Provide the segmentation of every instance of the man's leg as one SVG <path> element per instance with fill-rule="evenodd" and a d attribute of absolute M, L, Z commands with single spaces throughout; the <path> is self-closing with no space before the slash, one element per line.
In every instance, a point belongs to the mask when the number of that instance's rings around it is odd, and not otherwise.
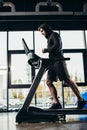
<path fill-rule="evenodd" d="M 83 100 L 77 87 L 77 84 L 73 81 L 70 79 L 69 79 L 66 81 L 67 83 L 71 88 L 75 94 L 77 96 L 78 100 L 82 101 Z"/>
<path fill-rule="evenodd" d="M 47 79 L 46 82 L 47 86 L 48 86 L 53 99 L 52 102 L 53 100 L 52 105 L 53 103 L 52 107 L 53 109 L 58 108 L 56 109 L 60 108 L 58 109 L 62 108 L 62 107 L 59 101 L 57 96 L 57 92 L 56 89 L 51 81 Z"/>
<path fill-rule="evenodd" d="M 67 81 L 67 83 L 71 88 L 77 97 L 78 99 L 78 108 L 81 109 L 82 109 L 87 102 L 87 101 L 86 101 L 82 98 L 78 89 L 78 87 L 76 83 L 70 79 L 67 79 L 66 83 Z"/>

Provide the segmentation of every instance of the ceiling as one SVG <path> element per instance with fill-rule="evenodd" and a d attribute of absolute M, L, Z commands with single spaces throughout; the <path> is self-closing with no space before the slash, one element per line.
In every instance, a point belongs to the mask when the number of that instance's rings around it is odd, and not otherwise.
<path fill-rule="evenodd" d="M 5 2 L 12 2 L 14 5 L 16 9 L 16 11 L 35 11 L 35 7 L 37 3 L 44 2 L 50 2 L 48 1 L 60 3 L 62 6 L 64 11 L 82 11 L 83 10 L 83 6 L 86 1 L 87 3 L 87 0 L 0 0 L 2 3 L 2 1 Z"/>
<path fill-rule="evenodd" d="M 50 23 L 53 27 L 55 29 L 87 29 L 87 12 L 84 12 L 84 5 L 87 1 L 87 0 L 0 0 L 0 31 L 9 30 L 36 30 L 39 25 L 44 22 Z M 55 7 L 56 7 L 55 10 L 54 9 L 53 3 L 57 3 Z M 35 8 L 38 6 L 39 8 Z M 60 7 L 57 8 L 57 6 L 58 6 Z M 86 9 L 87 11 L 87 6 Z M 36 10 L 38 9 L 38 11 Z"/>

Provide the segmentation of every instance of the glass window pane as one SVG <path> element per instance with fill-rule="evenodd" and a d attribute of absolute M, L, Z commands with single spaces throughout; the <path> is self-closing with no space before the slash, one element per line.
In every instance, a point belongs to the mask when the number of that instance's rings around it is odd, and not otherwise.
<path fill-rule="evenodd" d="M 7 32 L 0 32 L 0 108 L 7 109 Z"/>
<path fill-rule="evenodd" d="M 70 75 L 73 80 L 77 82 L 85 82 L 84 75 L 84 71 L 83 62 L 83 58 L 82 53 L 65 53 L 64 56 L 66 57 L 70 57 L 70 61 L 66 61 L 68 70 L 69 70 Z"/>
<path fill-rule="evenodd" d="M 30 49 L 33 49 L 33 31 L 17 31 L 13 32 L 9 32 L 9 50 L 23 50 L 24 49 L 22 45 L 22 38 L 24 38 L 26 42 Z"/>
<path fill-rule="evenodd" d="M 72 49 L 76 49 L 79 48 L 77 49 L 81 48 L 85 48 L 84 38 L 83 31 L 60 31 L 60 34 L 62 39 L 63 45 L 63 49 L 67 48 L 68 50 L 68 48 Z"/>
<path fill-rule="evenodd" d="M 29 91 L 29 89 L 9 89 L 9 110 L 12 109 L 10 110 L 20 109 L 22 106 L 26 98 Z M 35 105 L 35 99 L 33 98 L 31 102 L 32 105 Z"/>
<path fill-rule="evenodd" d="M 72 91 L 70 87 L 64 87 L 64 101 L 66 109 L 68 106 L 68 108 L 71 107 L 77 107 L 77 100 L 78 100 L 76 96 L 73 91 Z M 79 86 L 78 88 L 80 92 L 82 97 L 86 100 L 87 100 L 87 86 Z"/>
<path fill-rule="evenodd" d="M 0 32 L 0 68 L 7 68 L 7 33 L 5 32 Z"/>
<path fill-rule="evenodd" d="M 27 84 L 31 83 L 31 68 L 29 64 L 27 62 L 27 58 L 25 54 L 13 54 L 15 55 L 11 55 L 11 83 L 14 84 Z"/>
<path fill-rule="evenodd" d="M 49 56 L 47 55 L 49 54 L 45 53 L 43 55 L 42 50 L 42 49 L 47 47 L 47 42 L 46 38 L 44 38 L 43 34 L 42 36 L 40 32 L 36 31 L 35 32 L 35 53 L 41 57 L 45 58 Z"/>
<path fill-rule="evenodd" d="M 7 70 L 0 70 L 0 108 L 7 109 Z"/>
<path fill-rule="evenodd" d="M 42 53 L 42 50 L 43 48 L 47 48 L 47 39 L 42 35 L 41 34 L 39 31 L 35 31 L 35 53 L 41 57 L 44 58 L 48 58 L 48 53 Z M 54 31 L 59 33 L 59 31 L 54 30 Z"/>

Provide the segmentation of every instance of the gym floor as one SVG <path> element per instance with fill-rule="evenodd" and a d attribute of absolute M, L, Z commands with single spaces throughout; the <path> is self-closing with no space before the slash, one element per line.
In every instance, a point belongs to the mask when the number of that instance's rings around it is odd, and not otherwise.
<path fill-rule="evenodd" d="M 15 118 L 17 113 L 15 112 L 10 112 L 6 113 L 7 112 L 3 113 L 0 113 L 0 130 L 87 130 L 87 120 L 81 121 L 77 121 L 76 119 L 78 118 L 73 115 L 72 116 L 68 118 L 66 122 L 58 122 L 52 123 L 54 122 L 44 123 L 45 122 L 39 123 L 24 123 L 18 124 L 15 122 Z"/>

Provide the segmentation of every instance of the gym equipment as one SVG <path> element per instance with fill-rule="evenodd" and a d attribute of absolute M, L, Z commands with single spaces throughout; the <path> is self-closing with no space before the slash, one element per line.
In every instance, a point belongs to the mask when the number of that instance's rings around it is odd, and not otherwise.
<path fill-rule="evenodd" d="M 20 123 L 25 122 L 50 122 L 61 121 L 65 121 L 65 115 L 68 114 L 78 114 L 76 113 L 81 114 L 81 113 L 83 114 L 87 114 L 87 110 L 82 111 L 84 110 L 70 109 L 43 109 L 36 107 L 30 106 L 30 104 L 35 93 L 39 83 L 44 73 L 45 72 L 46 72 L 50 65 L 51 65 L 56 62 L 54 61 L 66 60 L 70 60 L 70 58 L 64 58 L 54 59 L 50 59 L 42 58 L 30 51 L 24 39 L 22 39 L 25 52 L 28 58 L 28 63 L 32 66 L 36 68 L 39 68 L 39 70 L 35 78 L 34 79 L 29 91 L 29 92 L 22 107 L 19 111 L 16 117 L 16 122 Z"/>

